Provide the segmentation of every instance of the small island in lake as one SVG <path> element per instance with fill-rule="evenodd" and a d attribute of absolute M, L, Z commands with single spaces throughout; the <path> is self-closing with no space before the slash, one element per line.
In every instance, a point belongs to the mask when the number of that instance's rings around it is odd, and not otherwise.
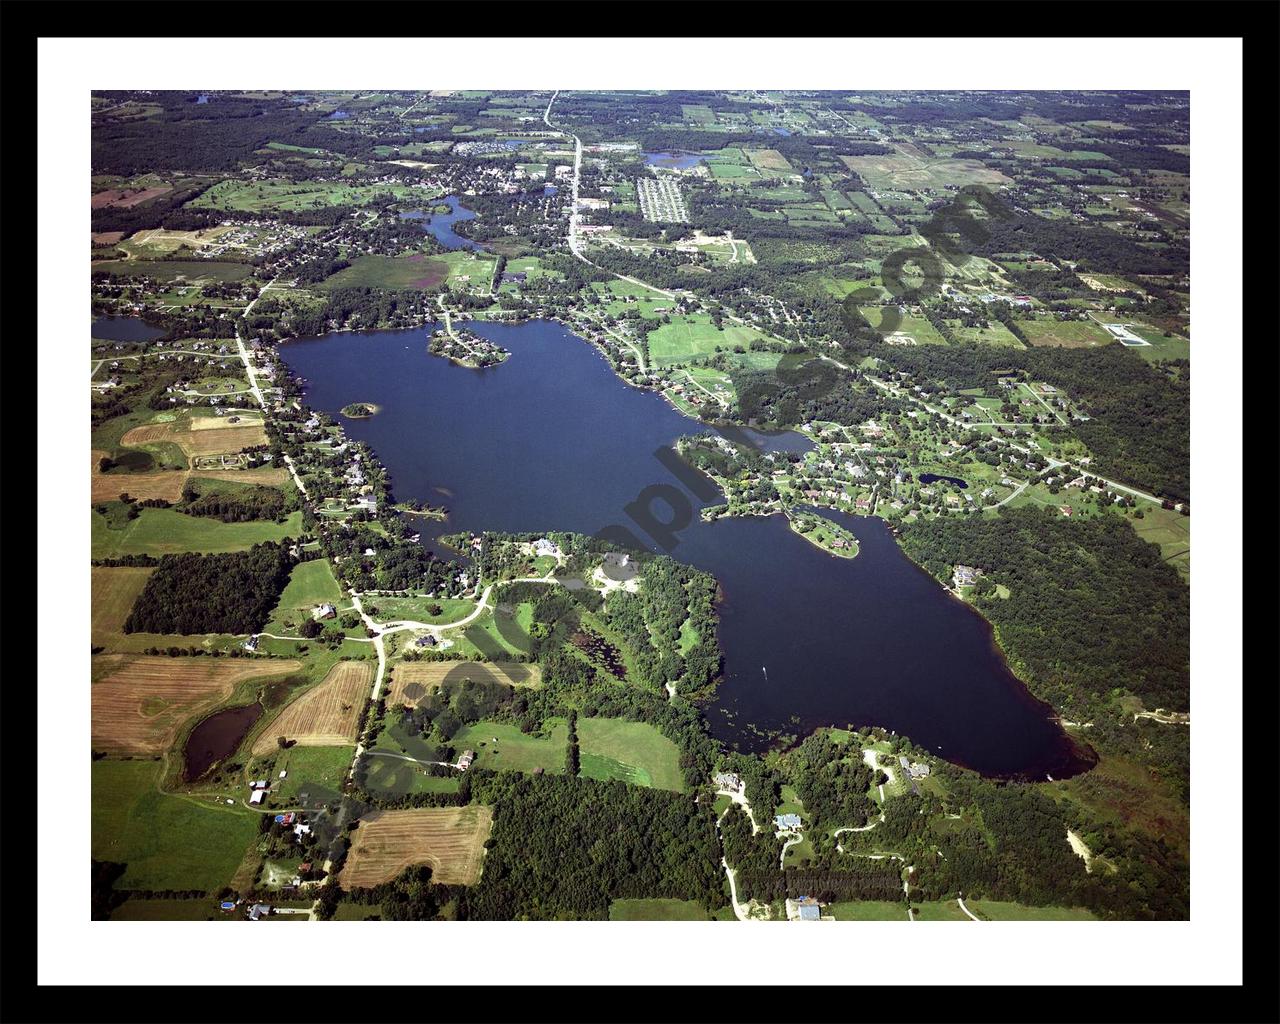
<path fill-rule="evenodd" d="M 511 353 L 498 345 L 467 331 L 450 328 L 436 330 L 430 338 L 428 349 L 429 353 L 447 358 L 459 365 L 471 368 L 482 368 L 500 364 L 508 358 Z"/>
<path fill-rule="evenodd" d="M 375 404 L 363 402 L 356 402 L 343 407 L 340 411 L 343 416 L 353 419 L 370 417 L 374 415 L 379 411 L 379 407 Z"/>

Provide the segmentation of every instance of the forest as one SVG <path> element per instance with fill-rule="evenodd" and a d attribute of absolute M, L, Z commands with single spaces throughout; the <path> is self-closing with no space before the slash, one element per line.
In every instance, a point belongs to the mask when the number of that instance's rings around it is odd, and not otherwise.
<path fill-rule="evenodd" d="M 222 633 L 243 635 L 257 633 L 265 626 L 287 582 L 294 563 L 286 545 L 268 542 L 255 545 L 246 552 L 206 555 L 188 553 L 162 556 L 124 623 L 124 633 L 193 634 Z"/>
<path fill-rule="evenodd" d="M 241 522 L 255 520 L 282 521 L 292 504 L 280 488 L 257 485 L 218 484 L 211 487 L 199 480 L 188 480 L 184 486 L 178 509 L 186 514 L 216 518 L 224 522 Z"/>
<path fill-rule="evenodd" d="M 1129 690 L 1153 706 L 1186 710 L 1189 698 L 1189 590 L 1172 567 L 1162 562 L 1159 548 L 1140 538 L 1118 514 L 1067 520 L 1053 508 L 1002 508 L 995 518 L 915 520 L 900 527 L 899 540 L 908 555 L 942 581 L 948 580 L 956 563 L 979 567 L 985 574 L 974 604 L 993 623 L 1012 662 L 1023 667 L 1034 693 L 1057 704 L 1087 696 L 1103 699 L 1114 689 Z M 1009 588 L 1010 596 L 1003 600 L 994 593 L 996 583 Z"/>
<path fill-rule="evenodd" d="M 473 799 L 494 805 L 493 841 L 480 882 L 461 897 L 458 917 L 476 920 L 607 919 L 610 901 L 621 898 L 670 898 L 702 901 L 709 909 L 722 904 L 719 846 L 710 809 L 680 795 L 614 781 L 601 782 L 564 775 L 483 774 L 473 781 Z"/>

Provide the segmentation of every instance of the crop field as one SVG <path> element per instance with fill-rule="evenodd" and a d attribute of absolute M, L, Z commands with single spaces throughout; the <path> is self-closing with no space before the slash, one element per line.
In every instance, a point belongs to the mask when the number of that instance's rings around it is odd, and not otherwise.
<path fill-rule="evenodd" d="M 91 765 L 91 846 L 93 859 L 128 864 L 124 875 L 115 883 L 117 889 L 196 889 L 214 892 L 229 883 L 247 848 L 258 834 L 258 815 L 242 807 L 203 803 L 195 799 L 162 793 L 156 787 L 160 767 L 154 761 L 126 761 L 100 760 Z"/>
<path fill-rule="evenodd" d="M 110 207 L 129 209 L 173 191 L 173 186 L 157 186 L 139 190 L 123 189 L 109 189 L 94 193 L 91 197 L 91 210 Z"/>
<path fill-rule="evenodd" d="M 405 661 L 395 665 L 387 695 L 387 707 L 403 704 L 413 707 L 428 693 L 439 685 L 446 677 L 459 680 L 470 679 L 478 682 L 494 681 L 509 685 L 539 688 L 542 683 L 541 669 L 538 665 L 513 662 L 486 663 L 465 661 L 415 662 Z"/>
<path fill-rule="evenodd" d="M 684 782 L 679 767 L 679 751 L 674 743 L 649 724 L 609 718 L 585 718 L 578 721 L 577 726 L 582 776 L 589 778 L 605 779 L 620 779 L 632 784 L 680 792 L 684 791 Z"/>
<path fill-rule="evenodd" d="M 111 637 L 120 635 L 128 615 L 154 569 L 150 567 L 91 567 L 91 625 L 92 641 L 94 645 L 101 645 Z"/>
<path fill-rule="evenodd" d="M 94 449 L 91 453 L 91 501 L 95 503 L 118 500 L 120 493 L 127 493 L 132 497 L 139 499 L 159 498 L 169 501 L 176 501 L 181 497 L 182 489 L 189 475 L 188 471 L 164 471 L 140 473 L 101 473 L 98 469 L 99 460 L 107 453 Z"/>
<path fill-rule="evenodd" d="M 703 905 L 695 900 L 688 900 L 655 898 L 653 899 L 618 899 L 611 902 L 609 909 L 609 921 L 710 921 L 711 916 Z"/>
<path fill-rule="evenodd" d="M 251 264 L 230 262 L 149 260 L 134 259 L 128 260 L 94 261 L 90 268 L 95 271 L 102 270 L 122 277 L 148 277 L 157 281 L 170 282 L 180 278 L 190 283 L 239 281 L 249 277 L 254 268 Z"/>
<path fill-rule="evenodd" d="M 265 541 L 275 541 L 302 535 L 302 512 L 291 513 L 284 523 L 261 522 L 225 523 L 213 518 L 190 516 L 171 509 L 145 508 L 138 517 L 119 528 L 113 527 L 106 517 L 95 511 L 91 512 L 91 557 L 98 559 L 133 554 L 156 554 L 190 552 L 211 554 L 247 550 L 255 544 Z"/>
<path fill-rule="evenodd" d="M 787 175 L 797 173 L 784 155 L 773 149 L 748 149 L 743 152 L 760 172 L 768 176 Z"/>
<path fill-rule="evenodd" d="M 543 724 L 542 734 L 526 735 L 513 725 L 487 720 L 468 725 L 456 733 L 450 742 L 458 750 L 472 749 L 476 754 L 475 766 L 495 771 L 508 770 L 529 772 L 541 767 L 546 773 L 560 773 L 564 771 L 568 733 L 568 721 L 557 717 L 547 719 Z"/>
<path fill-rule="evenodd" d="M 127 432 L 121 440 L 121 445 L 139 447 L 156 443 L 176 443 L 188 457 L 235 453 L 249 447 L 266 444 L 267 440 L 261 419 L 247 420 L 241 415 L 239 423 L 229 423 L 229 417 L 194 417 L 162 423 L 154 423 L 136 427 Z"/>
<path fill-rule="evenodd" d="M 351 286 L 397 289 L 435 289 L 449 276 L 449 266 L 445 261 L 420 254 L 396 257 L 366 254 L 354 260 L 351 265 L 325 280 L 320 287 L 325 290 Z"/>
<path fill-rule="evenodd" d="M 731 352 L 734 345 L 749 346 L 750 342 L 763 336 L 755 329 L 739 325 L 732 325 L 718 330 L 707 315 L 697 314 L 687 316 L 673 317 L 670 323 L 662 325 L 649 333 L 648 338 L 651 361 L 656 366 L 685 361 L 693 356 L 714 354 L 718 347 Z"/>
<path fill-rule="evenodd" d="M 196 470 L 191 474 L 194 479 L 208 479 L 228 482 L 280 487 L 286 484 L 291 479 L 288 471 L 282 468 L 256 467 L 249 469 L 212 470 Z"/>
<path fill-rule="evenodd" d="M 302 668 L 297 660 L 220 659 L 106 654 L 98 657 L 91 692 L 91 742 L 93 749 L 122 754 L 155 754 L 167 751 L 185 723 L 213 708 L 230 696 L 239 683 L 252 679 L 282 675 Z"/>
<path fill-rule="evenodd" d="M 407 867 L 417 864 L 430 864 L 433 881 L 445 884 L 473 885 L 480 880 L 484 844 L 492 828 L 492 809 L 485 805 L 474 804 L 461 807 L 424 808 L 375 812 L 362 820 L 352 835 L 352 844 L 340 877 L 343 888 L 371 887 L 391 880 Z"/>
<path fill-rule="evenodd" d="M 1005 184 L 1010 180 L 999 171 L 984 165 L 981 161 L 969 158 L 953 159 L 931 159 L 925 157 L 907 143 L 898 146 L 898 153 L 866 156 L 840 156 L 842 162 L 866 181 L 868 186 L 877 191 L 899 189 L 942 189 L 949 185 L 961 187 L 973 184 Z"/>
<path fill-rule="evenodd" d="M 1107 344 L 1113 341 L 1111 335 L 1095 323 L 1088 321 L 1023 320 L 1016 323 L 1026 336 L 1029 343 L 1034 346 L 1053 346 L 1075 348 L 1097 346 Z"/>
<path fill-rule="evenodd" d="M 356 739 L 358 717 L 370 691 L 374 668 L 367 662 L 341 661 L 334 665 L 323 681 L 286 706 L 277 718 L 264 728 L 253 746 L 253 754 L 262 756 L 277 748 L 277 737 L 282 735 L 302 746 L 338 746 L 350 744 Z"/>
<path fill-rule="evenodd" d="M 414 194 L 407 186 L 393 185 L 359 186 L 327 182 L 294 182 L 283 179 L 256 181 L 229 180 L 213 185 L 189 204 L 193 208 L 208 208 L 247 212 L 292 211 L 323 208 L 329 206 L 357 206 L 365 204 L 380 196 L 392 195 L 398 198 L 409 198 Z"/>

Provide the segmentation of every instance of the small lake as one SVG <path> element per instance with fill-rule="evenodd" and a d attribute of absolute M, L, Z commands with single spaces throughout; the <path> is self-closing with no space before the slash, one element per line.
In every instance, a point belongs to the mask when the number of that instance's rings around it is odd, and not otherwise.
<path fill-rule="evenodd" d="M 205 718 L 192 730 L 185 747 L 184 779 L 189 782 L 198 780 L 217 764 L 234 754 L 253 725 L 263 713 L 262 704 L 254 704 L 224 709 Z"/>
<path fill-rule="evenodd" d="M 419 210 L 404 212 L 400 214 L 401 219 L 418 221 L 423 229 L 448 249 L 466 249 L 476 251 L 486 251 L 482 245 L 459 235 L 453 230 L 453 224 L 474 219 L 478 214 L 463 207 L 455 195 L 432 200 L 432 205 L 448 205 L 449 213 L 436 213 Z"/>
<path fill-rule="evenodd" d="M 655 519 L 674 522 L 670 555 L 714 574 L 722 587 L 720 640 L 725 656 L 725 678 L 707 714 L 714 736 L 747 750 L 764 750 L 770 743 L 755 728 L 804 734 L 820 725 L 877 725 L 909 735 L 920 746 L 989 775 L 1064 778 L 1087 767 L 1044 706 L 1009 671 L 985 620 L 904 556 L 883 520 L 824 512 L 858 536 L 861 554 L 851 560 L 833 558 L 793 532 L 782 515 L 701 521 L 695 510 L 707 503 L 691 497 L 675 518 L 660 500 L 652 504 Z M 351 438 L 369 443 L 390 471 L 398 498 L 448 505 L 448 522 L 421 521 L 424 544 L 437 549 L 440 534 L 464 530 L 596 532 L 610 525 L 623 525 L 656 550 L 656 546 L 626 510 L 649 485 L 665 485 L 689 494 L 656 455 L 681 436 L 710 429 L 676 411 L 659 395 L 622 383 L 598 351 L 555 322 L 535 320 L 519 325 L 467 321 L 467 327 L 512 352 L 504 364 L 478 372 L 426 354 L 427 329 L 337 333 L 282 345 L 281 356 L 307 383 L 307 402 L 332 415 L 351 401 L 372 401 L 383 407 L 380 416 L 345 424 Z M 768 450 L 805 450 L 812 442 L 797 432 L 763 437 Z"/>
<path fill-rule="evenodd" d="M 647 152 L 643 154 L 646 164 L 668 169 L 688 169 L 697 165 L 703 158 L 701 154 L 684 152 Z"/>
<path fill-rule="evenodd" d="M 919 482 L 925 485 L 940 481 L 952 484 L 959 488 L 967 489 L 967 482 L 959 478 L 929 473 L 921 473 L 919 476 Z"/>
<path fill-rule="evenodd" d="M 91 327 L 91 339 L 126 342 L 138 342 L 151 340 L 162 336 L 167 333 L 165 329 L 152 325 L 139 317 L 123 316 L 107 316 L 93 319 Z"/>

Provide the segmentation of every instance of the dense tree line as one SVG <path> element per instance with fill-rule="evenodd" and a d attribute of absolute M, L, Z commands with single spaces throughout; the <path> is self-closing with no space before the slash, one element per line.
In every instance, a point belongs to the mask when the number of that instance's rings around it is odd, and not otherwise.
<path fill-rule="evenodd" d="M 867 794 L 882 773 L 873 771 L 861 758 L 860 748 L 852 748 L 836 743 L 826 731 L 819 731 L 808 736 L 796 747 L 788 752 L 782 762 L 783 774 L 795 789 L 810 819 L 810 826 L 815 829 L 834 827 L 860 827 L 876 814 L 877 807 Z"/>
<path fill-rule="evenodd" d="M 907 554 L 941 580 L 948 580 L 956 563 L 982 568 L 988 585 L 976 598 L 977 607 L 997 627 L 1001 643 L 1014 663 L 1021 666 L 1036 693 L 1059 704 L 1082 693 L 1102 697 L 1114 689 L 1129 690 L 1154 705 L 1185 711 L 1189 697 L 1189 590 L 1172 567 L 1163 562 L 1158 548 L 1139 537 L 1122 518 L 1112 515 L 1068 520 L 1052 509 L 1003 507 L 995 518 L 921 519 L 902 525 L 898 538 Z M 995 583 L 1009 587 L 1010 597 L 1002 600 L 993 593 Z"/>
<path fill-rule="evenodd" d="M 477 801 L 494 805 L 493 848 L 487 853 L 482 880 L 459 899 L 459 918 L 495 920 L 548 919 L 606 920 L 611 900 L 623 898 L 669 898 L 701 901 L 709 908 L 720 905 L 719 849 L 710 808 L 693 803 L 685 796 L 616 782 L 600 782 L 563 775 L 526 776 L 514 772 L 477 777 L 472 792 Z"/>
<path fill-rule="evenodd" d="M 124 625 L 124 633 L 198 634 L 207 633 L 251 634 L 259 632 L 265 625 L 284 588 L 294 564 L 286 545 L 267 542 L 254 545 L 249 551 L 207 555 L 187 553 L 163 556 L 135 603 Z"/>
<path fill-rule="evenodd" d="M 183 489 L 179 510 L 190 515 L 216 518 L 224 522 L 241 522 L 259 520 L 282 521 L 292 504 L 280 488 L 259 485 L 217 486 L 208 490 L 199 480 L 188 480 Z"/>

